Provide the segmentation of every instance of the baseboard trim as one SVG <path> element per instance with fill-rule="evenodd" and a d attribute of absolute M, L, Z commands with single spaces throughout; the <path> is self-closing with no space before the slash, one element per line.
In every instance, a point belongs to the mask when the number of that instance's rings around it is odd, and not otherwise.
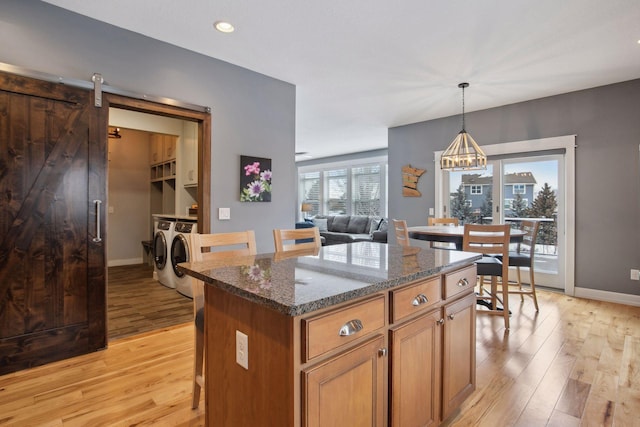
<path fill-rule="evenodd" d="M 574 287 L 574 295 L 577 297 L 622 304 L 640 307 L 640 295 L 633 295 L 586 288 Z"/>
<path fill-rule="evenodd" d="M 137 264 L 141 264 L 144 262 L 142 257 L 138 258 L 124 259 L 110 260 L 109 259 L 107 266 L 109 267 L 120 266 Z"/>

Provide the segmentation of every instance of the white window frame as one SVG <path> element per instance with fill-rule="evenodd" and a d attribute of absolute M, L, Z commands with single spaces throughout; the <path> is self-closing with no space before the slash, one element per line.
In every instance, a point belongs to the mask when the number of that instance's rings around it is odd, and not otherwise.
<path fill-rule="evenodd" d="M 526 184 L 512 184 L 512 194 L 526 194 Z M 516 188 L 518 188 L 518 191 L 516 191 Z"/>
<path fill-rule="evenodd" d="M 387 194 L 388 196 L 388 159 L 385 155 L 367 158 L 346 160 L 337 162 L 323 163 L 298 167 L 296 177 L 299 184 L 299 175 L 302 173 L 317 172 L 321 172 L 320 183 L 321 186 L 320 193 L 323 199 L 320 204 L 322 210 L 324 210 L 324 204 L 326 203 L 325 194 L 325 179 L 324 172 L 339 169 L 347 169 L 347 215 L 351 215 L 352 205 L 352 184 L 351 180 L 352 172 L 352 168 L 361 167 L 376 164 L 380 165 L 381 186 L 380 191 L 381 217 L 388 217 Z M 297 207 L 303 202 L 298 199 Z M 300 197 L 300 192 L 298 188 L 298 198 Z"/>
<path fill-rule="evenodd" d="M 482 195 L 483 193 L 483 186 L 481 185 L 473 184 L 475 185 L 470 185 L 470 195 Z M 479 192 L 478 190 L 479 188 Z"/>
<path fill-rule="evenodd" d="M 566 195 L 564 225 L 565 247 L 566 255 L 564 273 L 565 294 L 573 296 L 575 292 L 575 163 L 576 134 L 563 136 L 486 145 L 480 146 L 487 156 L 494 156 L 562 149 L 565 149 L 563 169 L 562 169 Z M 435 203 L 436 209 L 436 216 L 443 216 L 443 207 L 446 200 L 443 189 L 444 174 L 438 163 L 443 151 L 435 151 L 434 156 Z M 494 211 L 502 204 L 494 204 Z M 493 171 L 497 173 L 502 171 Z"/>

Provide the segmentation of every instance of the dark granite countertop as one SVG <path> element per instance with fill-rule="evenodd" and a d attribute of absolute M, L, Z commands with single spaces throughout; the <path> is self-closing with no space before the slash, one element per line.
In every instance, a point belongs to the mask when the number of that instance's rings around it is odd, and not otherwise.
<path fill-rule="evenodd" d="M 480 258 L 480 254 L 429 248 L 428 242 L 416 242 L 415 246 L 405 247 L 373 242 L 359 242 L 357 243 L 325 246 L 316 254 L 265 254 L 237 258 L 232 261 L 216 261 L 179 264 L 179 268 L 186 273 L 211 285 L 251 301 L 271 308 L 286 315 L 297 316 L 424 278 L 469 265 Z"/>

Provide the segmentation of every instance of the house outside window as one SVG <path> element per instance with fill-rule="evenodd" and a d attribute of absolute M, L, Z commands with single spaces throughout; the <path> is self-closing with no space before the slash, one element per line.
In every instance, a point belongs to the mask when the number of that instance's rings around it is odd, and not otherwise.
<path fill-rule="evenodd" d="M 361 215 L 386 216 L 387 212 L 386 204 L 387 192 L 387 159 L 381 160 L 367 159 L 359 164 L 355 161 L 305 166 L 300 167 L 298 171 L 298 188 L 299 206 L 303 203 L 310 203 L 313 207 L 312 211 L 308 212 L 308 216 L 323 215 Z"/>
<path fill-rule="evenodd" d="M 514 204 L 515 199 L 520 199 L 521 208 L 526 208 L 530 207 L 530 201 L 534 199 L 534 187 L 537 181 L 531 172 L 520 172 L 505 175 L 504 196 L 503 194 L 505 216 L 510 217 L 516 216 L 516 210 Z M 464 204 L 471 209 L 472 215 L 479 217 L 483 215 L 483 206 L 489 204 L 489 200 L 492 196 L 493 176 L 473 173 L 467 174 L 466 173 L 461 175 L 461 182 L 464 192 Z"/>

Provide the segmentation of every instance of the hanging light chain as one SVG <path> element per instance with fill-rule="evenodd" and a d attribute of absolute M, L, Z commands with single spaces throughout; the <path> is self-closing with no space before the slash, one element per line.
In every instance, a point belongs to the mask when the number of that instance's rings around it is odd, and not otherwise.
<path fill-rule="evenodd" d="M 465 99 L 464 92 L 465 88 L 469 86 L 469 83 L 464 82 L 466 83 L 461 83 L 457 86 L 462 89 L 462 130 L 465 131 Z"/>

